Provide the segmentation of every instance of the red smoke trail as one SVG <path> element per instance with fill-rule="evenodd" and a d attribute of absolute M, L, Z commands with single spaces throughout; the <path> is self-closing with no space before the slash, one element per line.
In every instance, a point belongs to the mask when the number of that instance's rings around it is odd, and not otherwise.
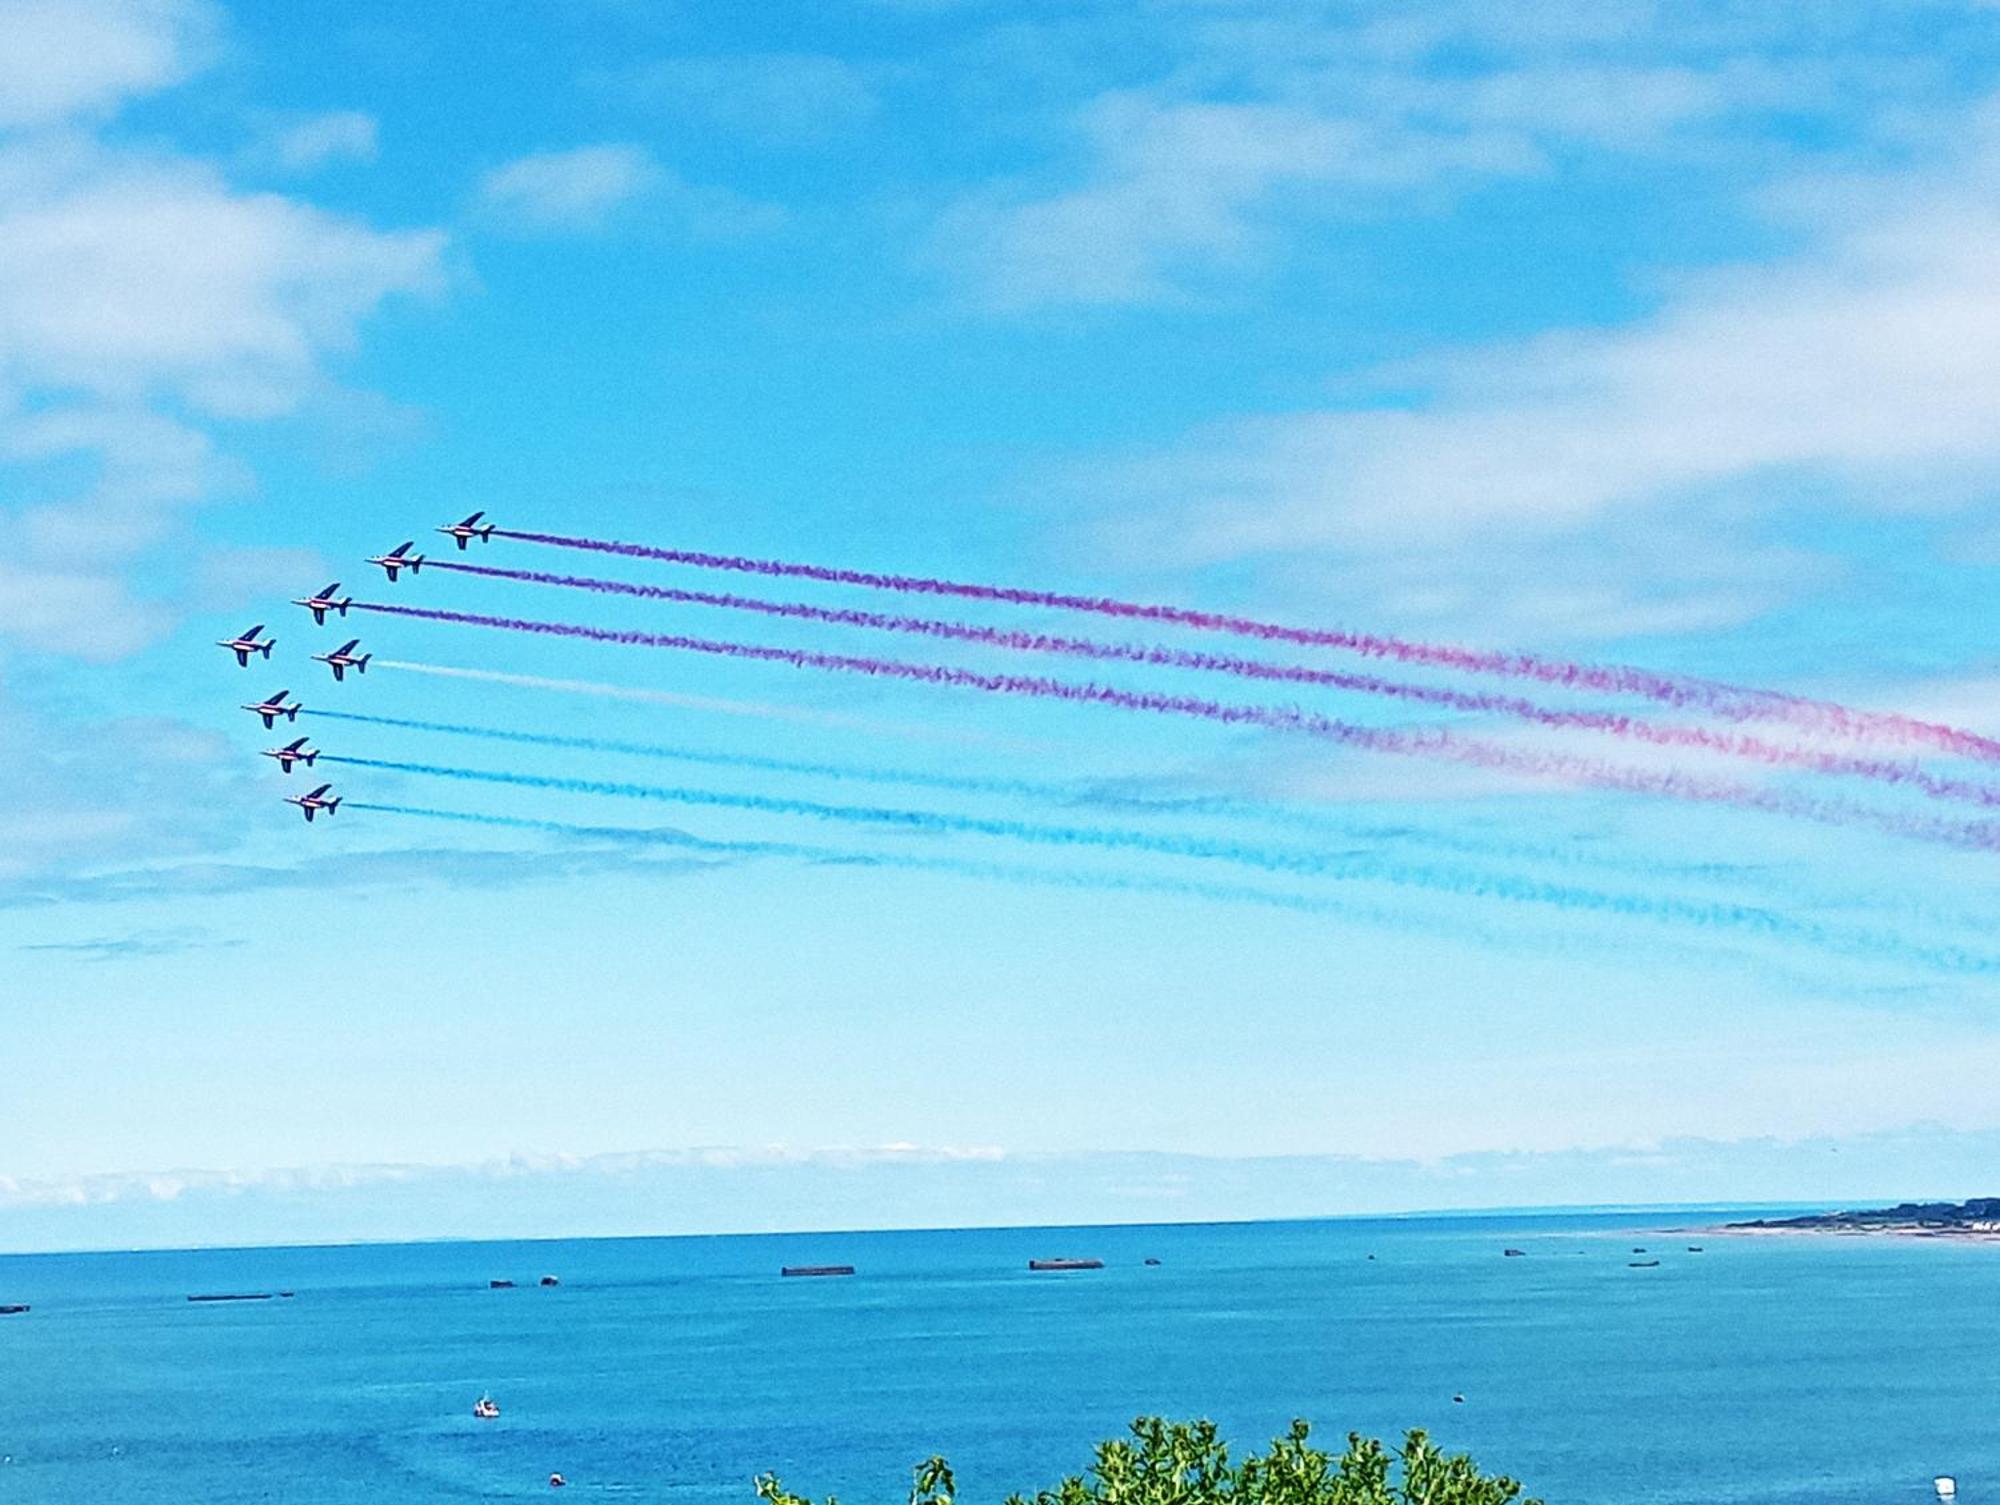
<path fill-rule="evenodd" d="M 1480 714 L 1500 715 L 1550 728 L 1584 731 L 1666 747 L 1693 749 L 1744 759 L 1772 768 L 1794 768 L 1824 775 L 1856 777 L 1916 790 L 1930 797 L 2000 809 L 2000 788 L 1932 773 L 1912 763 L 1864 758 L 1778 744 L 1747 735 L 1694 726 L 1657 725 L 1615 712 L 1561 710 L 1513 696 L 1428 686 L 1363 675 L 1155 645 L 1120 644 L 898 614 L 829 607 L 596 578 L 435 561 L 438 568 L 487 577 L 846 626 L 1106 662 L 1129 662 L 1344 690 Z"/>
<path fill-rule="evenodd" d="M 1459 739 L 1443 731 L 1402 732 L 1370 728 L 1291 708 L 1245 705 L 1028 676 L 990 674 L 960 668 L 710 639 L 357 601 L 354 609 L 432 621 L 622 645 L 665 649 L 1018 696 L 1196 718 L 1217 724 L 1300 732 L 1364 751 L 1422 756 L 1533 778 L 1562 780 L 1611 790 L 1733 806 L 1843 826 L 1865 825 L 1897 835 L 1981 850 L 2000 848 L 2000 824 L 1917 820 L 1845 803 L 1803 799 L 1740 785 L 1699 780 L 1677 773 L 1617 768 L 1562 755 L 1503 748 Z"/>
<path fill-rule="evenodd" d="M 1344 630 L 1291 627 L 1239 616 L 1093 596 L 963 582 L 520 531 L 496 530 L 498 536 L 539 544 L 746 574 L 802 579 L 910 594 L 954 597 L 1074 611 L 1351 652 L 1366 657 L 1516 679 L 1530 679 L 1568 689 L 1632 695 L 1733 720 L 1772 719 L 1854 738 L 1877 738 L 1987 761 L 2000 761 L 2000 739 L 1895 713 L 1872 712 L 1836 703 L 1714 681 L 1665 675 L 1631 666 L 1593 665 L 1524 653 L 1502 653 Z"/>

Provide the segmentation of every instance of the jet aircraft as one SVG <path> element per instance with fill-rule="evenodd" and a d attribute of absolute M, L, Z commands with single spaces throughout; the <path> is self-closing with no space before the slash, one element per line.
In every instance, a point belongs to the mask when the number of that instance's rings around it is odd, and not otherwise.
<path fill-rule="evenodd" d="M 267 730 L 273 728 L 277 717 L 283 716 L 294 722 L 299 712 L 303 707 L 301 703 L 284 704 L 289 691 L 282 689 L 274 695 L 261 703 L 246 704 L 242 708 L 260 716 Z"/>
<path fill-rule="evenodd" d="M 400 570 L 407 568 L 413 576 L 417 574 L 424 560 L 424 555 L 408 553 L 414 546 L 413 540 L 404 542 L 385 555 L 372 557 L 366 561 L 385 569 L 389 582 L 394 583 Z"/>
<path fill-rule="evenodd" d="M 323 810 L 330 815 L 334 814 L 342 801 L 338 796 L 327 798 L 331 785 L 324 784 L 302 796 L 286 796 L 285 801 L 300 807 L 308 824 L 313 821 L 317 812 Z"/>
<path fill-rule="evenodd" d="M 316 625 L 324 625 L 328 611 L 335 612 L 344 618 L 352 604 L 352 597 L 340 598 L 335 595 L 341 584 L 335 581 L 307 598 L 296 600 L 292 603 L 311 611 Z"/>
<path fill-rule="evenodd" d="M 281 748 L 264 750 L 263 755 L 277 760 L 283 772 L 289 776 L 297 762 L 311 767 L 319 754 L 318 750 L 307 748 L 307 738 L 303 736 Z"/>
<path fill-rule="evenodd" d="M 354 654 L 360 640 L 354 639 L 329 654 L 314 655 L 314 660 L 328 664 L 336 681 L 342 681 L 347 668 L 352 667 L 359 673 L 364 673 L 373 654 Z"/>
<path fill-rule="evenodd" d="M 489 542 L 495 528 L 494 523 L 481 521 L 484 516 L 483 511 L 477 511 L 456 524 L 440 526 L 435 530 L 454 539 L 459 550 L 464 551 L 471 539 L 476 538 L 483 542 Z"/>
<path fill-rule="evenodd" d="M 259 639 L 258 635 L 263 629 L 263 624 L 256 624 L 239 636 L 230 639 L 218 640 L 218 645 L 234 652 L 240 667 L 248 667 L 251 654 L 260 653 L 268 660 L 275 643 L 275 639 Z"/>

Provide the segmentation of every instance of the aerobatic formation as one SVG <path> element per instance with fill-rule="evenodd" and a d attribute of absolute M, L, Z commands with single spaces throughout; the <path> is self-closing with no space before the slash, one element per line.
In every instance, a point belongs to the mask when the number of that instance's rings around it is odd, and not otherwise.
<path fill-rule="evenodd" d="M 1942 722 L 1719 681 L 1087 595 L 503 529 L 479 511 L 434 529 L 454 541 L 452 556 L 429 559 L 409 540 L 369 560 L 397 596 L 373 601 L 342 594 L 338 580 L 294 601 L 320 629 L 351 614 L 466 631 L 476 641 L 624 648 L 964 694 L 960 705 L 1040 702 L 1084 717 L 1110 711 L 1174 726 L 1246 729 L 1329 751 L 1470 771 L 1505 790 L 1555 797 L 1583 792 L 1716 808 L 1976 852 L 2000 850 L 2000 740 Z M 285 690 L 243 706 L 269 730 L 306 714 L 353 729 L 686 763 L 758 778 L 800 776 L 924 792 L 922 805 L 797 798 L 772 792 L 585 778 L 321 749 L 305 734 L 263 752 L 287 776 L 323 762 L 381 777 L 747 812 L 850 835 L 892 831 L 935 839 L 924 848 L 726 840 L 489 812 L 348 800 L 328 783 L 286 800 L 310 823 L 339 809 L 677 846 L 695 850 L 910 867 L 995 879 L 1174 893 L 1345 915 L 1372 923 L 1436 927 L 1435 911 L 1397 910 L 1398 892 L 1438 895 L 1451 907 L 1442 922 L 1477 934 L 1477 905 L 1491 903 L 1729 933 L 1746 945 L 1808 948 L 1945 972 L 2000 973 L 2000 953 L 1911 933 L 1910 914 L 1876 925 L 1823 922 L 1806 901 L 1663 892 L 1656 859 L 1402 823 L 1390 830 L 1307 803 L 1211 791 L 1162 800 L 1096 798 L 1126 824 L 1076 824 L 1077 785 L 1039 775 L 962 775 L 388 716 L 302 703 Z M 772 643 L 722 630 L 698 633 L 409 599 L 443 575 L 486 589 L 523 586 L 576 602 L 650 603 L 626 609 L 709 613 L 702 621 L 798 625 L 908 645 L 895 655 Z M 733 701 L 481 667 L 381 659 L 390 671 L 854 729 L 869 721 L 803 705 Z M 457 559 L 497 539 L 534 550 L 847 593 L 835 604 Z M 1169 871 L 1028 869 L 987 859 L 988 846 L 1066 848 Z M 347 696 L 376 659 L 358 636 L 312 656 Z M 261 622 L 218 643 L 245 669 L 275 649 Z M 977 796 L 1054 807 L 1057 817 L 998 816 L 952 803 Z M 1135 642 L 1094 636 L 1067 625 L 1090 619 L 1192 639 Z M 1024 626 L 933 614 L 944 603 L 1032 615 Z M 932 607 L 890 612 L 855 604 L 855 592 Z M 1205 875 L 1246 869 L 1261 876 L 1262 887 Z M 1338 697 L 1324 710 L 1273 695 Z M 1730 870 L 1682 863 L 1690 882 Z M 984 655 L 976 665 L 936 657 L 956 650 Z M 1229 835 L 1189 826 L 1196 821 L 1230 823 Z"/>

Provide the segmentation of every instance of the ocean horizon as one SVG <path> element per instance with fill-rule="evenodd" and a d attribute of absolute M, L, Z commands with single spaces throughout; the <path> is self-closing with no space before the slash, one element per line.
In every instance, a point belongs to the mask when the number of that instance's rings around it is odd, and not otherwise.
<path fill-rule="evenodd" d="M 443 1501 L 541 1496 L 558 1470 L 577 1492 L 634 1500 L 750 1501 L 754 1475 L 774 1469 L 797 1491 L 856 1502 L 901 1501 L 913 1463 L 936 1451 L 951 1457 L 969 1503 L 1050 1486 L 1139 1414 L 1213 1418 L 1239 1450 L 1260 1445 L 1302 1415 L 1334 1451 L 1350 1430 L 1392 1439 L 1418 1425 L 1555 1505 L 1922 1500 L 1937 1472 L 1955 1473 L 1967 1502 L 2000 1487 L 2000 1446 L 1986 1415 L 2000 1375 L 2000 1250 L 1903 1239 L 1742 1238 L 1691 1232 L 1780 1205 L 1724 1205 L 1335 1217 L 1275 1222 L 1132 1224 L 256 1247 L 0 1255 L 0 1302 L 30 1305 L 0 1324 L 0 1500 Z M 784 1265 L 854 1264 L 853 1277 L 785 1279 Z M 1102 1269 L 1031 1273 L 1029 1259 L 1102 1259 Z M 479 1395 L 495 1397 L 499 1419 L 472 1418 Z M 188 1302 L 188 1295 L 269 1296 L 244 1302 Z"/>

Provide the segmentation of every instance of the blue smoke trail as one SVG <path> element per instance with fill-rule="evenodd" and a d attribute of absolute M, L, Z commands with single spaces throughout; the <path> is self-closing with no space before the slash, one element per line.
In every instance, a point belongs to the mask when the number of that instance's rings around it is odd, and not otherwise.
<path fill-rule="evenodd" d="M 933 788 L 942 791 L 1070 802 L 1080 798 L 1078 790 L 1054 783 L 1012 779 L 963 776 L 781 759 L 758 755 L 704 751 L 685 747 L 578 736 L 567 736 L 308 708 L 301 714 L 426 733 L 679 762 L 875 784 Z"/>
<path fill-rule="evenodd" d="M 1367 851 L 1334 854 L 1260 848 L 1233 841 L 1043 823 L 895 808 L 833 804 L 795 798 L 564 778 L 325 754 L 321 761 L 416 775 L 582 794 L 741 810 L 937 835 L 971 834 L 1062 847 L 1146 852 L 1171 858 L 1222 861 L 1288 875 L 1345 882 L 1371 882 L 1573 911 L 1737 931 L 1871 959 L 1908 962 L 1946 971 L 1985 974 L 2000 972 L 2000 958 L 1952 946 L 1920 945 L 1891 935 L 1839 931 L 1751 905 L 1608 893 L 1544 881 L 1391 863 Z"/>
<path fill-rule="evenodd" d="M 563 836 L 660 846 L 723 857 L 774 857 L 828 866 L 889 867 L 977 880 L 1084 891 L 1128 892 L 1244 904 L 1339 918 L 1373 927 L 1506 949 L 1520 947 L 1524 938 L 1518 928 L 1493 929 L 1457 915 L 1443 917 L 1249 886 L 1170 877 L 1099 872 L 1084 873 L 900 852 L 877 853 L 790 842 L 701 838 L 685 832 L 599 826 L 553 820 L 349 800 L 346 809 Z M 1843 982 L 1802 975 L 1742 951 L 1660 947 L 1666 958 L 1702 967 L 1737 969 L 1748 966 L 1793 989 L 1819 997 L 1852 996 L 1872 1002 L 1874 991 Z M 1565 949 L 1631 960 L 1629 941 L 1571 935 Z"/>
<path fill-rule="evenodd" d="M 1308 913 L 1382 919 L 1375 911 L 1324 899 L 1247 886 L 1118 874 L 1082 874 L 903 853 L 873 853 L 800 843 L 753 840 L 718 840 L 677 832 L 665 832 L 349 800 L 346 809 L 528 831 L 663 846 L 719 856 L 765 856 L 844 866 L 887 866 L 1006 881 L 1026 881 L 1063 887 L 1140 891 L 1265 905 Z"/>
<path fill-rule="evenodd" d="M 1065 806 L 1095 806 L 1143 816 L 1215 818 L 1274 826 L 1293 834 L 1317 834 L 1347 842 L 1416 844 L 1460 854 L 1592 868 L 1626 875 L 1702 877 L 1735 876 L 1731 868 L 1639 861 L 1564 845 L 1485 841 L 1415 826 L 1339 821 L 1319 812 L 1233 796 L 1199 796 L 1182 799 L 1155 799 L 1119 793 L 1115 788 L 1013 778 L 976 777 L 704 751 L 671 745 L 539 733 L 307 707 L 306 716 L 433 734 L 827 779 L 864 784 L 935 789 L 946 792 L 1025 799 Z"/>

